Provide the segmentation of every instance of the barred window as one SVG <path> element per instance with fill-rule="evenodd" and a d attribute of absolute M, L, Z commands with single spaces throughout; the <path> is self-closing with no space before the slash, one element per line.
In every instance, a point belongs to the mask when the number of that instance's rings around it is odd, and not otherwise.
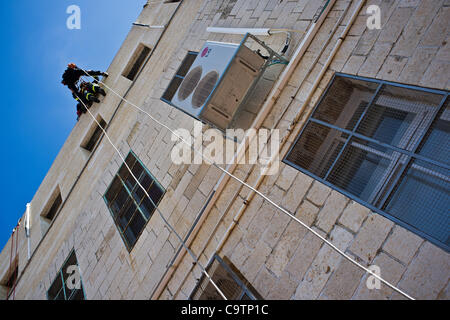
<path fill-rule="evenodd" d="M 289 151 L 284 161 L 303 172 L 340 191 L 350 197 L 444 248 L 448 251 L 450 243 L 449 231 L 450 227 L 449 209 L 450 205 L 450 123 L 449 92 L 422 88 L 340 74 L 336 74 L 296 141 Z"/>
<path fill-rule="evenodd" d="M 241 275 L 237 269 L 233 267 L 229 261 L 225 262 L 216 254 L 207 269 L 208 273 L 214 282 L 219 288 L 228 300 L 253 300 L 262 299 L 261 297 L 245 278 Z M 224 300 L 217 290 L 207 278 L 204 274 L 203 275 L 190 297 L 191 300 Z"/>
<path fill-rule="evenodd" d="M 71 254 L 57 274 L 52 284 L 47 292 L 47 298 L 50 300 L 85 300 L 84 289 L 82 283 L 81 276 L 79 270 L 76 256 L 74 250 L 72 250 Z"/>
<path fill-rule="evenodd" d="M 163 196 L 165 191 L 164 189 L 140 162 L 131 151 L 125 161 L 139 182 L 145 189 L 151 198 L 148 198 L 145 193 L 131 174 L 125 164 L 122 165 L 105 194 L 104 199 L 111 213 L 117 227 L 129 251 L 131 250 L 136 242 Z"/>
<path fill-rule="evenodd" d="M 170 103 L 179 87 L 183 81 L 187 73 L 194 62 L 199 52 L 188 51 L 179 68 L 169 84 L 169 85 L 163 94 L 161 98 L 164 102 Z"/>

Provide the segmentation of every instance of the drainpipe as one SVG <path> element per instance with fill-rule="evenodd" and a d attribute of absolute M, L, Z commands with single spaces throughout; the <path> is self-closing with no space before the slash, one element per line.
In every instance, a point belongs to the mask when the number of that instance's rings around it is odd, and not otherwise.
<path fill-rule="evenodd" d="M 337 41 L 326 62 L 317 76 L 306 100 L 302 105 L 299 112 L 290 126 L 286 135 L 282 140 L 278 151 L 271 159 L 268 166 L 265 167 L 263 172 L 255 183 L 253 188 L 258 189 L 264 178 L 264 174 L 269 170 L 271 165 L 276 158 L 276 154 L 282 150 L 284 145 L 288 141 L 290 136 L 297 135 L 301 127 L 301 126 L 295 130 L 294 129 L 297 123 L 304 112 L 322 79 L 324 75 L 339 49 L 364 4 L 364 0 L 360 0 L 351 17 L 350 20 Z M 233 219 L 233 220 L 217 247 L 215 252 L 219 252 L 225 243 L 247 207 L 248 203 L 251 201 L 255 194 L 255 193 L 252 189 L 249 194 Z M 312 108 L 308 113 L 308 117 L 312 110 Z"/>
<path fill-rule="evenodd" d="M 26 213 L 25 230 L 27 241 L 27 260 L 29 260 L 31 256 L 30 245 L 30 234 L 31 218 L 31 214 L 30 212 L 31 208 L 31 204 L 29 203 L 27 203 L 26 208 Z"/>
<path fill-rule="evenodd" d="M 304 37 L 286 68 L 285 68 L 253 123 L 251 128 L 259 128 L 273 107 L 303 56 L 309 46 L 314 38 L 331 9 L 337 0 L 329 0 L 326 4 L 320 16 L 313 23 Z M 201 226 L 220 195 L 221 192 L 231 177 L 223 172 L 213 190 L 214 196 L 203 211 L 203 214 L 193 228 L 189 238 L 185 242 L 188 247 L 195 238 Z M 158 299 L 187 251 L 182 247 L 173 261 L 172 265 L 170 265 L 166 273 L 152 295 L 151 300 Z M 226 167 L 227 172 L 233 173 L 239 162 L 245 155 L 246 150 L 256 135 L 246 134 L 235 155 L 231 164 Z"/>

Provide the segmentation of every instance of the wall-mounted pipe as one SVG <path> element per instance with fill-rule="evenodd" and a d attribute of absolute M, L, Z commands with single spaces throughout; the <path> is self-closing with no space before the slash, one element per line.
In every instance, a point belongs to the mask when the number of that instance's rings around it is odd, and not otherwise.
<path fill-rule="evenodd" d="M 152 29 L 163 29 L 167 27 L 164 25 L 152 25 L 137 23 L 133 23 L 134 26 L 138 26 L 145 27 Z"/>
<path fill-rule="evenodd" d="M 29 203 L 27 203 L 26 208 L 25 230 L 27 241 L 27 259 L 29 260 L 31 256 L 30 241 L 30 236 L 31 218 L 31 204 Z"/>

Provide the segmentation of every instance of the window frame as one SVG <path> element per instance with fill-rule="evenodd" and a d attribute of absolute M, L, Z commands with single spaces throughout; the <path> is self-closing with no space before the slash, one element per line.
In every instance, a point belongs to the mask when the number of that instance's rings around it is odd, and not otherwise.
<path fill-rule="evenodd" d="M 75 249 L 72 249 L 60 268 L 57 273 L 46 292 L 46 294 L 47 300 L 54 301 L 56 301 L 56 299 L 50 299 L 49 294 L 49 292 L 55 282 L 60 278 L 62 283 L 62 286 L 58 293 L 55 297 L 56 298 L 62 290 L 64 295 L 64 301 L 71 301 L 73 300 L 67 298 L 63 272 L 63 270 L 71 257 L 74 255 L 76 263 L 80 277 L 80 283 L 81 287 L 80 289 L 83 295 L 83 300 L 87 300 L 86 299 L 85 289 L 83 284 L 81 272 L 76 255 Z M 73 292 L 72 294 L 69 298 L 73 296 Z M 75 289 L 74 292 L 76 292 Z"/>
<path fill-rule="evenodd" d="M 120 177 L 119 173 L 125 163 L 120 166 L 116 173 L 113 177 L 103 196 L 103 199 L 110 213 L 116 227 L 128 251 L 131 252 L 138 241 L 139 238 L 142 233 L 151 219 L 159 204 L 165 195 L 166 190 L 151 172 L 147 168 L 132 150 L 125 156 L 125 161 L 131 153 L 136 160 L 136 163 L 139 163 L 143 170 L 137 178 L 139 180 L 143 173 L 145 173 L 153 180 L 148 188 L 150 189 L 155 182 L 162 192 L 159 200 L 155 203 L 152 198 L 151 203 L 155 205 L 152 212 L 150 212 L 148 219 L 140 207 L 146 197 L 145 193 L 139 204 L 133 195 L 133 191 L 137 188 L 142 190 L 137 182 L 131 191 L 124 180 Z M 136 240 L 133 244 L 129 243 L 124 234 L 128 228 L 134 217 L 137 211 L 145 221 L 144 225 L 140 231 L 136 236 Z M 129 220 L 123 232 L 121 231 L 122 227 L 118 224 L 119 214 L 122 209 L 127 206 L 129 198 L 136 207 L 135 212 Z M 111 207 L 113 202 L 124 188 L 128 196 L 116 217 Z M 106 196 L 113 185 L 113 184 L 117 176 L 120 181 L 121 186 L 110 203 Z"/>
<path fill-rule="evenodd" d="M 168 90 L 173 82 L 174 82 L 175 78 L 181 79 L 180 86 L 183 81 L 185 77 L 189 72 L 190 69 L 195 61 L 195 60 L 199 54 L 199 52 L 190 50 L 188 50 L 180 65 L 168 84 L 161 97 L 160 100 L 181 111 L 192 117 L 192 116 L 182 109 L 181 109 L 173 104 L 172 102 L 173 96 L 171 100 L 164 98 L 165 95 Z M 189 55 L 193 55 L 196 57 L 195 58 L 192 63 L 187 70 L 186 75 L 182 76 L 179 75 L 181 69 L 182 70 L 185 66 L 185 62 L 186 62 Z M 179 86 L 178 86 L 174 93 L 175 96 L 177 90 L 178 90 Z"/>
<path fill-rule="evenodd" d="M 331 79 L 323 93 L 304 123 L 299 133 L 283 158 L 283 162 L 331 188 L 343 194 L 349 198 L 363 205 L 386 218 L 427 240 L 450 253 L 450 246 L 449 246 L 425 232 L 403 221 L 386 211 L 385 212 L 389 199 L 394 195 L 395 190 L 406 176 L 404 175 L 418 159 L 430 164 L 450 170 L 450 166 L 446 164 L 417 153 L 430 133 L 433 125 L 445 111 L 446 104 L 450 101 L 450 91 L 434 89 L 398 83 L 377 79 L 363 77 L 336 72 Z M 401 88 L 442 95 L 443 97 L 439 104 L 433 112 L 430 120 L 421 130 L 419 136 L 411 135 L 416 142 L 413 148 L 409 151 L 387 143 L 382 142 L 364 135 L 357 132 L 358 126 L 363 120 L 366 113 L 379 96 L 380 92 L 386 85 Z M 380 179 L 380 184 L 386 186 L 384 194 L 381 198 L 379 207 L 372 204 L 364 200 L 327 180 L 334 167 L 346 149 L 352 138 L 363 140 L 386 148 L 390 151 L 400 153 L 400 158 L 405 157 L 405 163 L 399 166 L 400 170 L 394 179 L 388 178 L 382 181 Z M 337 77 L 340 77 L 374 83 L 378 85 L 367 106 L 352 130 L 343 129 L 336 125 L 317 119 L 312 118 L 314 114 L 328 94 Z M 327 170 L 327 174 L 322 178 L 287 159 L 305 131 L 309 123 L 315 123 L 335 130 L 339 133 L 348 134 L 346 142 L 334 160 L 332 166 Z"/>

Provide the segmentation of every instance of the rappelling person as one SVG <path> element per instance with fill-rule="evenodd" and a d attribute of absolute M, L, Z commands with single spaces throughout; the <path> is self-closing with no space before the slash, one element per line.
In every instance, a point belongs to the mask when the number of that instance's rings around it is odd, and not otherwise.
<path fill-rule="evenodd" d="M 109 75 L 105 72 L 91 70 L 87 70 L 86 72 L 82 69 L 77 67 L 74 63 L 69 63 L 67 68 L 63 74 L 61 83 L 65 85 L 71 90 L 73 98 L 78 102 L 77 107 L 77 121 L 81 115 L 86 112 L 86 107 L 90 107 L 93 102 L 100 102 L 97 97 L 98 92 L 99 93 L 105 96 L 106 94 L 103 88 L 98 85 L 98 76 L 106 77 Z M 76 84 L 78 83 L 81 77 L 88 74 L 95 78 L 94 83 L 88 82 L 82 82 L 79 89 Z"/>
<path fill-rule="evenodd" d="M 79 94 L 72 93 L 73 98 L 78 101 L 77 108 L 77 120 L 79 120 L 80 116 L 87 111 L 86 108 L 90 108 L 93 102 L 99 103 L 100 101 L 97 96 L 100 94 L 106 96 L 105 90 L 98 85 L 98 79 L 99 78 L 95 77 L 94 83 L 88 82 L 81 82 L 79 90 Z"/>
<path fill-rule="evenodd" d="M 69 63 L 67 68 L 64 72 L 62 76 L 62 84 L 66 85 L 72 92 L 73 93 L 77 94 L 78 93 L 78 89 L 76 85 L 79 80 L 82 76 L 88 75 L 93 76 L 101 76 L 106 77 L 109 75 L 105 72 L 91 70 L 87 70 L 86 72 L 82 69 L 78 68 L 75 63 Z"/>
<path fill-rule="evenodd" d="M 80 84 L 80 92 L 83 97 L 89 102 L 100 102 L 100 101 L 97 96 L 99 94 L 106 96 L 106 91 L 102 88 L 94 81 L 94 83 L 88 82 L 84 82 Z"/>

